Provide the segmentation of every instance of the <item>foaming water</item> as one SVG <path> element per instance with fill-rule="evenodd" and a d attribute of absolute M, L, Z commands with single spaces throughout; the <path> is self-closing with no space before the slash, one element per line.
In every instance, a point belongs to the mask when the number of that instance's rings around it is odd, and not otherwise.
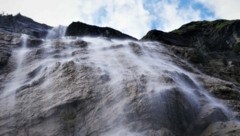
<path fill-rule="evenodd" d="M 13 56 L 16 63 L 15 68 L 15 69 L 8 77 L 8 81 L 5 86 L 5 88 L 1 91 L 3 91 L 0 98 L 0 116 L 4 116 L 7 120 L 7 121 L 11 120 L 12 122 L 8 124 L 4 124 L 4 127 L 7 128 L 7 127 L 11 128 L 10 130 L 11 132 L 14 125 L 15 127 L 16 123 L 16 119 L 14 115 L 16 112 L 15 107 L 16 109 L 16 91 L 23 85 L 26 78 L 26 69 L 24 69 L 25 65 L 25 60 L 26 54 L 30 51 L 27 47 L 28 36 L 24 34 L 21 37 L 21 47 L 18 48 L 13 51 Z M 8 130 L 2 129 L 0 126 L 0 132 L 3 131 L 10 131 Z M 10 118 L 10 119 L 7 118 L 11 117 Z"/>
<path fill-rule="evenodd" d="M 37 102 L 41 104 L 41 110 L 47 111 L 55 106 L 60 105 L 70 99 L 86 96 L 96 93 L 98 96 L 92 96 L 91 99 L 100 99 L 89 113 L 91 120 L 84 125 L 94 132 L 92 121 L 99 129 L 104 126 L 104 132 L 97 134 L 104 136 L 119 136 L 123 135 L 130 136 L 137 136 L 146 135 L 145 133 L 138 131 L 137 127 L 141 128 L 145 124 L 131 124 L 130 120 L 134 120 L 140 121 L 146 118 L 149 120 L 155 120 L 155 118 L 161 120 L 157 123 L 170 129 L 169 125 L 164 122 L 164 118 L 175 126 L 171 119 L 167 120 L 171 115 L 175 115 L 174 107 L 177 103 L 179 99 L 185 102 L 183 106 L 184 113 L 195 116 L 204 105 L 208 104 L 223 110 L 227 116 L 231 112 L 224 106 L 211 97 L 203 87 L 199 83 L 193 73 L 189 72 L 178 66 L 174 63 L 180 58 L 175 58 L 166 48 L 159 43 L 153 42 L 140 42 L 125 40 L 126 41 L 110 39 L 85 37 L 64 37 L 66 28 L 61 27 L 57 28 L 53 28 L 49 33 L 44 43 L 38 48 L 27 49 L 27 42 L 28 36 L 22 35 L 22 47 L 14 52 L 14 57 L 17 63 L 16 70 L 11 73 L 12 79 L 6 86 L 4 91 L 7 95 L 20 88 L 20 91 L 29 91 L 29 94 L 36 92 L 36 96 L 30 95 L 29 102 Z M 137 114 L 149 114 L 146 116 L 129 118 L 128 115 Z M 87 135 L 87 131 L 79 130 L 78 134 Z M 30 60 L 26 61 L 29 52 Z M 32 111 L 30 107 L 26 112 Z M 174 99 L 176 98 L 173 102 L 168 99 Z M 139 111 L 138 106 L 142 107 Z M 85 88 L 86 92 L 82 92 Z M 168 106 L 174 106 L 169 108 Z"/>
<path fill-rule="evenodd" d="M 15 58 L 16 64 L 16 69 L 12 74 L 12 78 L 9 83 L 5 86 L 4 93 L 3 95 L 7 95 L 11 93 L 15 93 L 16 90 L 23 84 L 26 77 L 23 67 L 24 67 L 24 62 L 27 52 L 28 54 L 29 48 L 28 50 L 27 45 L 28 35 L 23 34 L 21 37 L 22 41 L 21 47 L 15 50 L 14 51 L 13 53 Z"/>
<path fill-rule="evenodd" d="M 66 28 L 65 26 L 61 26 L 60 24 L 60 26 L 52 28 L 53 29 L 50 29 L 46 37 L 46 39 L 54 39 L 63 38 L 61 37 L 65 36 Z"/>

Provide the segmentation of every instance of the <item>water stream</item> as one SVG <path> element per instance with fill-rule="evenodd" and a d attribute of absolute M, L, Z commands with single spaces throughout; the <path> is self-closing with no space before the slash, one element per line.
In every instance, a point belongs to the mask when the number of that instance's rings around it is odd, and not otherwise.
<path fill-rule="evenodd" d="M 23 84 L 26 77 L 25 73 L 23 67 L 24 69 L 24 62 L 27 52 L 28 54 L 29 48 L 28 50 L 27 45 L 28 35 L 23 34 L 21 37 L 21 41 L 22 41 L 21 47 L 15 50 L 14 51 L 14 55 L 16 63 L 16 68 L 14 72 L 13 73 L 11 81 L 9 81 L 6 85 L 4 90 L 5 90 L 3 95 L 7 95 L 13 93 Z"/>
<path fill-rule="evenodd" d="M 110 39 L 87 37 L 64 37 L 65 28 L 61 27 L 50 31 L 44 43 L 40 46 L 36 48 L 27 48 L 28 35 L 22 35 L 22 47 L 13 52 L 16 63 L 16 70 L 9 74 L 13 77 L 6 85 L 4 91 L 4 95 L 15 94 L 15 91 L 19 89 L 17 103 L 21 114 L 21 118 L 31 121 L 46 113 L 55 107 L 66 104 L 69 101 L 81 99 L 90 105 L 85 105 L 83 111 L 91 108 L 84 117 L 78 117 L 83 116 L 81 112 L 75 114 L 77 108 L 73 109 L 74 117 L 79 119 L 73 125 L 80 128 L 68 132 L 77 135 L 89 135 L 96 131 L 97 135 L 108 136 L 136 136 L 147 135 L 142 130 L 166 128 L 170 130 L 175 134 L 180 132 L 184 133 L 189 124 L 193 121 L 204 106 L 209 105 L 222 110 L 226 116 L 230 117 L 232 113 L 215 99 L 210 96 L 195 77 L 196 74 L 187 71 L 180 67 L 174 62 L 179 60 L 160 43 L 152 42 L 123 41 Z M 53 124 L 54 127 L 47 127 L 46 132 L 55 130 L 59 131 L 63 131 L 60 126 L 65 123 L 59 123 L 58 118 L 47 125 Z M 85 123 L 82 128 L 81 124 L 83 118 Z M 63 113 L 70 111 L 68 110 Z"/>

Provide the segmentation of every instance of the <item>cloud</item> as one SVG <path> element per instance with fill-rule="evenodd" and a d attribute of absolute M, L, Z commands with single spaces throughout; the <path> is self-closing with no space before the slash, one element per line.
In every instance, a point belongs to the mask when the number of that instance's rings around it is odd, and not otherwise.
<path fill-rule="evenodd" d="M 78 10 L 77 6 L 77 0 L 72 0 L 69 2 L 70 0 L 0 0 L 0 11 L 3 12 L 11 14 L 16 14 L 20 12 L 20 13 L 24 15 L 32 18 L 37 21 L 39 21 L 43 23 L 47 23 L 48 25 L 57 26 L 60 24 L 66 25 L 70 24 L 72 20 L 78 20 L 79 18 L 77 14 Z"/>
<path fill-rule="evenodd" d="M 202 4 L 206 7 L 213 12 L 216 18 L 233 19 L 239 19 L 240 17 L 239 7 L 240 5 L 240 0 L 195 0 L 198 2 Z"/>
<path fill-rule="evenodd" d="M 239 4 L 238 0 L 229 0 L 230 5 L 224 4 L 223 0 L 213 0 L 209 1 L 205 0 L 193 0 L 195 1 L 187 0 L 59 0 L 0 0 L 0 12 L 3 11 L 7 13 L 14 14 L 20 13 L 33 19 L 39 22 L 45 23 L 52 26 L 65 25 L 69 25 L 73 21 L 81 21 L 90 24 L 100 26 L 108 26 L 138 38 L 140 38 L 152 29 L 159 29 L 165 31 L 169 31 L 177 28 L 186 23 L 193 21 L 212 18 L 208 9 L 212 8 L 215 15 L 220 17 L 231 18 L 239 16 L 239 12 L 236 12 Z M 194 5 L 198 2 L 198 6 Z M 234 8 L 230 9 L 232 5 Z"/>
<path fill-rule="evenodd" d="M 123 0 L 119 1 L 115 0 L 89 0 L 87 1 L 81 2 L 79 6 L 81 19 L 88 23 L 103 26 L 107 26 L 112 27 L 119 30 L 136 37 L 141 38 L 145 34 L 151 29 L 158 29 L 162 30 L 167 31 L 175 29 L 188 22 L 192 21 L 201 20 L 201 14 L 200 10 L 194 10 L 191 5 L 184 7 L 180 7 L 180 0 L 130 0 L 132 1 L 127 0 Z"/>
<path fill-rule="evenodd" d="M 89 0 L 87 1 L 81 2 L 79 6 L 79 12 L 81 20 L 86 22 L 87 23 L 103 26 L 107 26 L 112 27 L 119 30 L 136 37 L 138 38 L 142 37 L 145 33 L 151 29 L 151 17 L 148 11 L 144 9 L 142 0 L 93 0 Z"/>
<path fill-rule="evenodd" d="M 151 11 L 155 16 L 153 21 L 156 23 L 154 24 L 157 29 L 160 29 L 164 31 L 168 31 L 173 30 L 180 27 L 182 25 L 191 21 L 194 21 L 201 20 L 201 14 L 200 10 L 193 9 L 191 4 L 183 7 L 180 6 L 180 1 L 178 0 L 162 0 L 150 5 L 152 4 L 148 5 L 150 10 L 151 9 L 154 9 Z"/>

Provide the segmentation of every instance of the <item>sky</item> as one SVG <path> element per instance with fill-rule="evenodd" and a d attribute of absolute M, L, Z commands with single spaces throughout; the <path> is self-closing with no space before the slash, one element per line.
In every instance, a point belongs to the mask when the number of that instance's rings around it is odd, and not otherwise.
<path fill-rule="evenodd" d="M 88 24 L 100 26 L 108 26 L 135 37 L 140 38 L 152 29 L 156 29 L 164 31 L 170 31 L 178 28 L 182 25 L 193 21 L 223 19 L 240 19 L 240 0 L 0 0 L 0 12 L 6 14 L 14 14 L 20 13 L 33 19 L 38 22 L 47 24 L 51 26 L 55 26 L 62 25 L 66 26 L 75 21 L 80 21 Z"/>

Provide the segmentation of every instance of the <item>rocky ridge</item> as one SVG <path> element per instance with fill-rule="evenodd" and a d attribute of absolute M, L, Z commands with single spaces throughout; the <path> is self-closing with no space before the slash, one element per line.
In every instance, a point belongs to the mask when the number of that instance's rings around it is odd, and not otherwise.
<path fill-rule="evenodd" d="M 188 60 L 195 65 L 199 69 L 205 73 L 209 75 L 213 76 L 236 83 L 240 83 L 240 64 L 240 39 L 240 20 L 218 20 L 214 21 L 207 21 L 193 22 L 184 25 L 178 29 L 168 33 L 156 30 L 149 31 L 142 39 L 144 41 L 146 40 L 163 42 L 169 45 L 171 49 L 178 55 Z M 214 68 L 218 68 L 217 70 Z"/>
<path fill-rule="evenodd" d="M 17 33 L 27 34 L 38 38 L 45 38 L 48 32 L 52 27 L 47 25 L 36 22 L 30 18 L 23 16 L 20 13 L 14 16 L 12 15 L 0 15 L 0 29 L 10 32 Z"/>
<path fill-rule="evenodd" d="M 86 36 L 97 37 L 101 37 L 117 39 L 122 39 L 137 40 L 137 39 L 133 37 L 126 34 L 120 32 L 120 31 L 107 27 L 101 27 L 90 25 L 80 22 L 72 22 L 67 28 L 66 32 L 66 36 Z"/>

